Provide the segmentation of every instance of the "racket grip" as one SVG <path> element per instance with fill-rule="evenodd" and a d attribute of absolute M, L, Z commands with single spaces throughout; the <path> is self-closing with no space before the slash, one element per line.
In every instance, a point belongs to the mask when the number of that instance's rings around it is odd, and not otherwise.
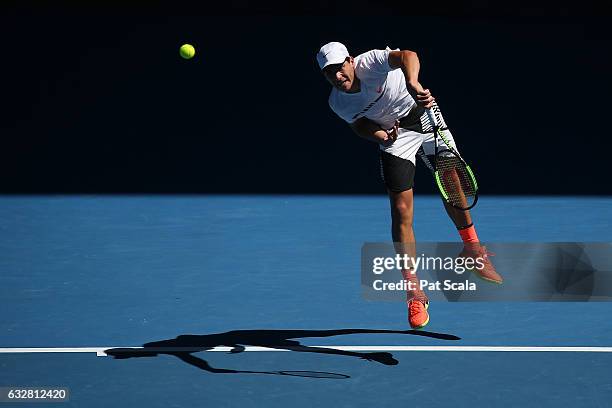
<path fill-rule="evenodd" d="M 438 127 L 438 123 L 437 123 L 435 115 L 432 108 L 428 108 L 430 109 L 426 109 L 426 112 L 432 125 L 434 128 Z"/>

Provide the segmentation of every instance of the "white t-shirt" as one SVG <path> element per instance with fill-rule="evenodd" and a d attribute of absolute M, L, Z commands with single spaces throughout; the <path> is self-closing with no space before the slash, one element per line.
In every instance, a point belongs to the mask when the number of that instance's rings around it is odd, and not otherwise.
<path fill-rule="evenodd" d="M 336 114 L 348 123 L 352 123 L 361 117 L 365 117 L 377 123 L 385 129 L 391 128 L 397 120 L 407 115 L 415 102 L 407 90 L 404 74 L 400 69 L 393 69 L 389 66 L 388 57 L 391 50 L 387 48 L 386 50 L 372 50 L 355 57 L 355 73 L 361 82 L 360 93 L 346 93 L 333 88 L 329 98 L 329 105 Z"/>

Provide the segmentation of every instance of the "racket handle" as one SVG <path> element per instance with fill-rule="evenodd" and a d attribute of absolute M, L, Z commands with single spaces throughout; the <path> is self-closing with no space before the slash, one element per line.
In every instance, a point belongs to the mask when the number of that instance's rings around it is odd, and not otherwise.
<path fill-rule="evenodd" d="M 428 108 L 430 109 L 426 109 L 429 119 L 432 124 L 432 125 L 434 128 L 438 127 L 438 123 L 437 123 L 435 115 L 432 108 Z"/>

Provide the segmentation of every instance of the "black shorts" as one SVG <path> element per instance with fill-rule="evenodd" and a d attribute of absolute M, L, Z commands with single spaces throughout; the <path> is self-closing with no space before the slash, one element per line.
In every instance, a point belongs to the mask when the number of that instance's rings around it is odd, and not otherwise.
<path fill-rule="evenodd" d="M 404 191 L 412 189 L 414 185 L 414 178 L 416 169 L 414 164 L 410 160 L 404 159 L 382 151 L 380 151 L 380 161 L 381 177 L 386 187 L 389 191 L 398 193 Z M 434 163 L 435 156 L 431 155 L 426 156 L 430 163 Z"/>
<path fill-rule="evenodd" d="M 387 189 L 392 192 L 400 192 L 412 189 L 413 188 L 415 172 L 415 165 L 409 160 L 398 157 L 380 150 L 380 162 L 381 176 Z"/>
<path fill-rule="evenodd" d="M 434 163 L 433 157 L 436 145 L 442 151 L 447 149 L 444 142 L 434 137 L 432 125 L 425 109 L 419 106 L 414 106 L 406 117 L 401 119 L 397 139 L 393 145 L 380 149 L 380 166 L 382 179 L 388 190 L 392 192 L 401 192 L 413 188 L 415 172 L 416 155 L 422 158 L 425 154 L 429 159 L 429 167 Z M 448 129 L 438 106 L 434 103 L 433 109 L 441 125 L 440 130 L 444 132 L 447 139 L 454 144 L 453 136 Z M 426 165 L 428 164 L 424 159 Z"/>

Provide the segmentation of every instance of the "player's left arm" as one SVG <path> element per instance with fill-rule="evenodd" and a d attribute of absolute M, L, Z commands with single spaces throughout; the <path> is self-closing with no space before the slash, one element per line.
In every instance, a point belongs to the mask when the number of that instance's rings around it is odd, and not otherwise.
<path fill-rule="evenodd" d="M 378 143 L 386 147 L 390 146 L 397 138 L 399 122 L 396 122 L 392 129 L 386 130 L 382 129 L 380 125 L 367 118 L 363 117 L 349 124 L 349 125 L 356 134 L 364 139 Z"/>
<path fill-rule="evenodd" d="M 419 82 L 420 64 L 419 58 L 416 52 L 408 50 L 404 50 L 400 51 L 389 51 L 388 62 L 391 69 L 401 69 L 405 77 L 407 87 L 409 92 L 418 104 L 426 108 L 431 108 L 433 105 L 434 99 L 429 90 L 424 88 Z"/>

